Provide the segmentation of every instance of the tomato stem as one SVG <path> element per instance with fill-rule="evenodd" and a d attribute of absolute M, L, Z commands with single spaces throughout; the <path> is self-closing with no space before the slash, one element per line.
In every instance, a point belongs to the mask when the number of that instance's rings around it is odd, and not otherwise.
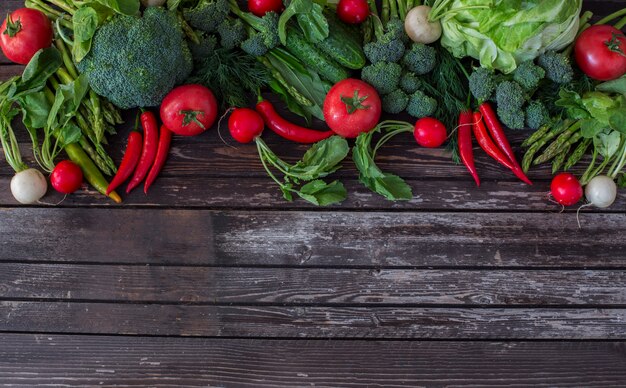
<path fill-rule="evenodd" d="M 625 34 L 618 34 L 613 32 L 612 35 L 611 39 L 604 42 L 604 43 L 609 50 L 613 52 L 617 53 L 622 56 L 626 57 L 626 55 L 620 46 L 623 42 L 619 39 L 622 38 L 626 38 Z"/>
<path fill-rule="evenodd" d="M 363 105 L 363 102 L 368 99 L 369 96 L 359 97 L 359 90 L 355 89 L 353 97 L 347 97 L 341 96 L 340 99 L 346 106 L 348 114 L 351 114 L 358 110 L 367 110 L 371 107 L 368 105 Z"/>
<path fill-rule="evenodd" d="M 18 17 L 18 20 L 14 22 L 12 19 L 10 14 L 7 14 L 6 23 L 7 21 L 6 27 L 6 31 L 5 29 L 4 34 L 9 36 L 10 37 L 14 37 L 21 31 L 22 27 L 22 25 L 20 20 Z"/>
<path fill-rule="evenodd" d="M 198 115 L 204 115 L 204 111 L 188 110 L 182 110 L 178 113 L 184 115 L 183 122 L 183 126 L 186 126 L 193 122 L 197 124 L 198 126 L 204 130 L 206 130 L 205 126 L 198 120 Z"/>

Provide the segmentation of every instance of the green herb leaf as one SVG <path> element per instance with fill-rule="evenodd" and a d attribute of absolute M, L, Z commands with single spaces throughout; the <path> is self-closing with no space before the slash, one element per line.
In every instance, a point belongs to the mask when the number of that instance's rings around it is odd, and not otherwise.
<path fill-rule="evenodd" d="M 79 127 L 72 123 L 69 123 L 62 128 L 57 130 L 56 134 L 58 137 L 62 147 L 64 147 L 70 144 L 75 143 L 79 141 L 82 135 L 82 131 Z"/>
<path fill-rule="evenodd" d="M 620 78 L 602 83 L 596 86 L 596 90 L 607 93 L 615 93 L 619 94 L 626 95 L 626 74 Z"/>
<path fill-rule="evenodd" d="M 301 187 L 298 193 L 300 197 L 318 206 L 325 206 L 341 202 L 347 198 L 347 191 L 342 183 L 338 181 L 334 181 L 329 184 L 321 180 L 314 180 Z"/>
<path fill-rule="evenodd" d="M 617 101 L 604 93 L 596 92 L 591 92 L 586 94 L 582 99 L 582 104 L 592 117 L 597 120 L 603 125 L 607 127 L 609 126 L 609 117 L 608 110 L 615 107 L 617 105 Z"/>
<path fill-rule="evenodd" d="M 620 108 L 613 109 L 608 112 L 609 116 L 609 124 L 611 128 L 624 134 L 626 134 L 626 110 L 625 106 Z"/>
<path fill-rule="evenodd" d="M 581 123 L 581 131 L 584 138 L 590 139 L 594 137 L 598 134 L 605 129 L 597 120 L 593 119 L 584 119 L 580 121 Z"/>
<path fill-rule="evenodd" d="M 139 0 L 95 0 L 96 2 L 101 4 L 111 9 L 120 14 L 131 16 L 134 16 L 138 14 L 140 9 L 140 4 Z"/>
<path fill-rule="evenodd" d="M 99 25 L 99 18 L 98 13 L 94 8 L 86 6 L 77 10 L 73 17 L 74 44 L 72 47 L 72 54 L 75 61 L 79 62 L 91 51 L 92 39 Z"/>
<path fill-rule="evenodd" d="M 338 136 L 334 136 L 316 143 L 306 152 L 302 159 L 287 171 L 298 179 L 305 181 L 311 180 L 326 176 L 334 172 L 340 168 L 339 163 L 345 159 L 349 152 L 349 145 L 345 139 Z"/>
<path fill-rule="evenodd" d="M 45 86 L 47 80 L 51 76 L 59 69 L 62 64 L 62 58 L 60 52 L 54 47 L 50 47 L 39 51 L 35 54 L 24 70 L 21 79 L 12 87 L 8 93 L 8 98 L 17 99 L 22 96 L 28 94 L 41 91 Z"/>
<path fill-rule="evenodd" d="M 33 129 L 40 129 L 45 127 L 51 107 L 50 103 L 43 92 L 37 92 L 22 96 L 18 101 L 23 113 L 22 121 L 28 130 Z"/>
<path fill-rule="evenodd" d="M 615 131 L 611 131 L 610 133 L 599 133 L 594 139 L 594 145 L 596 149 L 603 157 L 607 159 L 612 157 L 618 151 L 621 141 L 621 137 L 619 132 Z"/>
<path fill-rule="evenodd" d="M 76 80 L 69 84 L 62 85 L 58 88 L 55 96 L 55 100 L 50 110 L 47 122 L 47 128 L 50 130 L 54 130 L 60 127 L 65 127 L 70 119 L 72 119 L 79 107 L 80 103 L 88 91 L 88 84 L 85 75 L 81 75 Z"/>
<path fill-rule="evenodd" d="M 329 31 L 329 26 L 327 21 L 323 14 L 323 7 L 311 0 L 292 0 L 288 7 L 284 10 L 279 19 L 278 26 L 279 37 L 282 44 L 286 44 L 287 26 L 287 22 L 295 15 L 299 25 L 308 41 L 312 43 L 318 43 L 328 37 Z"/>

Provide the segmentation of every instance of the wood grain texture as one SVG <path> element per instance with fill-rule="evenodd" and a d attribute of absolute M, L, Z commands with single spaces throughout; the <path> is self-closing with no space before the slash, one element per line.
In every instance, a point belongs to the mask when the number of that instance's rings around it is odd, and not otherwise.
<path fill-rule="evenodd" d="M 168 338 L 145 338 L 50 335 L 26 335 L 0 334 L 0 381 L 8 385 L 30 387 L 55 385 L 72 386 L 136 386 L 171 387 L 175 386 L 266 387 L 362 387 L 366 386 L 403 387 L 527 386 L 540 387 L 622 387 L 626 376 L 626 344 L 602 342 L 586 343 L 574 342 L 435 342 L 335 341 L 235 340 Z"/>
<path fill-rule="evenodd" d="M 116 303 L 0 301 L 0 326 L 4 332 L 107 334 L 261 338 L 439 339 L 508 340 L 537 339 L 626 340 L 626 308 L 539 308 L 377 307 L 240 306 L 165 304 L 126 304 Z"/>
<path fill-rule="evenodd" d="M 393 270 L 293 268 L 229 268 L 89 265 L 0 264 L 0 292 L 5 299 L 72 300 L 91 301 L 214 304 L 264 304 L 293 305 L 310 304 L 330 306 L 339 305 L 363 305 L 394 304 L 406 306 L 425 305 L 504 305 L 509 306 L 540 305 L 544 306 L 557 305 L 579 306 L 598 305 L 626 305 L 626 271 L 586 271 L 538 270 L 531 271 L 439 270 Z"/>
<path fill-rule="evenodd" d="M 156 264 L 234 266 L 247 265 L 410 267 L 476 267 L 487 266 L 534 267 L 626 267 L 625 218 L 623 214 L 582 214 L 584 229 L 577 229 L 576 214 L 459 213 L 322 212 L 227 211 L 144 209 L 88 209 L 5 208 L 1 210 L 0 235 L 0 261 L 44 261 L 67 262 Z"/>

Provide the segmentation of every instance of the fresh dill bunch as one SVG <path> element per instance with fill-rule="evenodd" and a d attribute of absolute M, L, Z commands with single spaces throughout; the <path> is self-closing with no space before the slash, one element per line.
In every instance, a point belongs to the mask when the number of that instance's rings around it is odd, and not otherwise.
<path fill-rule="evenodd" d="M 215 50 L 202 60 L 197 66 L 188 82 L 199 83 L 211 89 L 223 108 L 247 106 L 251 95 L 255 95 L 259 89 L 268 84 L 270 77 L 269 70 L 252 56 L 239 49 L 230 49 L 220 48 Z"/>

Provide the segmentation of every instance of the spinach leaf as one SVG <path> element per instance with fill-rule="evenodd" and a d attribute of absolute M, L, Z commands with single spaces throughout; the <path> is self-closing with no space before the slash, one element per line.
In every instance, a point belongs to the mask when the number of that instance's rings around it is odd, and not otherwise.
<path fill-rule="evenodd" d="M 39 51 L 35 54 L 24 70 L 21 79 L 12 86 L 8 93 L 8 97 L 15 100 L 25 95 L 32 93 L 41 91 L 45 86 L 47 80 L 51 76 L 59 69 L 62 64 L 62 58 L 60 53 L 55 47 L 51 47 Z"/>
<path fill-rule="evenodd" d="M 301 160 L 287 171 L 300 180 L 307 181 L 326 176 L 334 172 L 340 168 L 339 163 L 346 158 L 349 152 L 349 146 L 346 140 L 338 136 L 333 136 L 315 144 L 309 148 Z"/>
<path fill-rule="evenodd" d="M 99 19 L 98 12 L 92 7 L 85 6 L 79 9 L 73 16 L 74 43 L 72 47 L 72 54 L 75 61 L 79 62 L 88 54 L 91 49 L 92 43 L 92 39 L 99 25 Z"/>
<path fill-rule="evenodd" d="M 138 14 L 140 9 L 140 4 L 139 0 L 95 0 L 96 2 L 101 4 L 111 9 L 120 14 L 131 16 L 134 16 Z"/>
<path fill-rule="evenodd" d="M 37 129 L 44 128 L 47 122 L 47 120 L 51 107 L 50 103 L 43 92 L 36 92 L 20 97 L 18 101 L 23 113 L 22 121 L 27 129 Z"/>
<path fill-rule="evenodd" d="M 321 180 L 314 180 L 301 187 L 298 193 L 300 197 L 318 206 L 325 206 L 341 202 L 347 198 L 347 191 L 342 183 L 338 181 L 334 181 L 329 184 Z"/>

